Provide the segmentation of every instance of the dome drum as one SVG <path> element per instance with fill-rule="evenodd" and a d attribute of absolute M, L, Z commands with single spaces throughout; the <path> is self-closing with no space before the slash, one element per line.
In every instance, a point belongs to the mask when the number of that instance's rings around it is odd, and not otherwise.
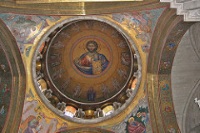
<path fill-rule="evenodd" d="M 84 20 L 74 21 L 63 25 L 63 26 L 56 29 L 48 36 L 44 45 L 40 46 L 40 50 L 37 54 L 35 62 L 36 66 L 35 70 L 37 82 L 37 85 L 47 101 L 56 109 L 63 113 L 65 117 L 69 117 L 74 119 L 79 118 L 88 120 L 97 119 L 116 114 L 115 112 L 120 109 L 122 105 L 126 103 L 128 99 L 133 98 L 133 94 L 131 89 L 132 83 L 136 79 L 141 78 L 135 75 L 140 67 L 138 67 L 138 53 L 129 45 L 133 45 L 126 37 L 124 33 L 120 31 L 106 22 L 92 19 L 82 19 Z M 74 111 L 71 111 L 72 107 Z"/>

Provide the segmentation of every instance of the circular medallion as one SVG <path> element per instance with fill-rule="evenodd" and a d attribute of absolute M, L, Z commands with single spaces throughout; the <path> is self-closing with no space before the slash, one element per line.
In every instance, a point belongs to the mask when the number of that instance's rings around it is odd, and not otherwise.
<path fill-rule="evenodd" d="M 46 58 L 46 62 L 45 65 L 47 72 L 46 72 L 51 82 L 54 89 L 60 96 L 77 103 L 98 104 L 106 101 L 117 95 L 127 84 L 130 77 L 132 73 L 133 61 L 132 56 L 132 52 L 129 47 L 128 41 L 123 37 L 123 35 L 114 28 L 106 23 L 94 20 L 83 20 L 81 21 L 77 21 L 66 25 L 62 28 L 56 32 L 49 44 L 47 50 L 45 54 Z"/>
<path fill-rule="evenodd" d="M 141 67 L 138 63 L 140 63 L 138 51 L 136 49 L 132 40 L 117 26 L 106 20 L 97 18 L 87 17 L 89 19 L 84 18 L 80 19 L 75 19 L 69 20 L 61 26 L 57 25 L 57 28 L 52 31 L 45 40 L 47 40 L 38 47 L 38 51 L 35 55 L 35 59 L 33 62 L 35 77 L 36 88 L 40 90 L 39 94 L 49 108 L 56 113 L 63 117 L 76 122 L 88 123 L 97 122 L 110 118 L 108 115 L 115 115 L 127 107 L 136 93 L 141 77 L 140 73 Z"/>

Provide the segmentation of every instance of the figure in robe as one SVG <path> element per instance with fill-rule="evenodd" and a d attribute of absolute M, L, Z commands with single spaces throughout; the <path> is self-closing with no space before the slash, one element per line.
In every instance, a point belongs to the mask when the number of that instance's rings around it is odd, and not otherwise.
<path fill-rule="evenodd" d="M 77 59 L 74 60 L 74 65 L 75 63 L 76 68 L 85 74 L 91 75 L 95 75 L 99 74 L 104 71 L 107 67 L 109 63 L 108 59 L 104 55 L 97 52 L 98 46 L 97 42 L 93 41 L 88 41 L 86 45 L 86 47 L 88 51 L 89 52 L 87 52 L 83 54 Z"/>
<path fill-rule="evenodd" d="M 137 121 L 136 122 L 132 116 L 130 119 L 129 117 L 128 131 L 128 133 L 145 133 L 145 126 L 141 123 Z"/>

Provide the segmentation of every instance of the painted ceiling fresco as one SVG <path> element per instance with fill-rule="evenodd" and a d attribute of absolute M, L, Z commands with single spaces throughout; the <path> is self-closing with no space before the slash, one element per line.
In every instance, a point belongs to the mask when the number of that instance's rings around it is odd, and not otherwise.
<path fill-rule="evenodd" d="M 16 40 L 27 72 L 27 81 L 26 93 L 21 122 L 18 133 L 27 133 L 32 131 L 36 131 L 39 133 L 50 132 L 48 133 L 61 132 L 80 132 L 81 127 L 82 131 L 89 130 L 92 132 L 104 132 L 105 129 L 107 132 L 126 133 L 136 133 L 140 132 L 147 133 L 152 133 L 152 126 L 150 122 L 150 112 L 148 104 L 146 81 L 147 71 L 147 62 L 154 33 L 160 17 L 167 9 L 166 7 L 160 7 L 158 8 L 131 12 L 117 13 L 101 15 L 89 15 L 96 20 L 97 19 L 102 19 L 114 23 L 120 29 L 124 31 L 133 43 L 127 44 L 130 48 L 126 48 L 123 52 L 118 48 L 109 45 L 98 38 L 93 39 L 93 45 L 98 53 L 97 55 L 103 59 L 100 61 L 105 63 L 105 67 L 99 71 L 86 71 L 82 69 L 80 61 L 82 61 L 86 53 L 90 51 L 89 44 L 86 45 L 92 38 L 86 39 L 85 38 L 78 40 L 79 37 L 78 30 L 83 30 L 84 24 L 81 24 L 83 19 L 87 18 L 87 16 L 48 16 L 28 15 L 14 14 L 8 13 L 0 14 L 0 18 L 4 21 Z M 141 59 L 137 60 L 141 65 L 141 69 L 133 74 L 141 76 L 140 82 L 133 81 L 129 89 L 134 90 L 135 96 L 129 104 L 127 104 L 127 108 L 119 111 L 120 112 L 111 118 L 112 114 L 108 115 L 108 119 L 95 123 L 86 124 L 84 123 L 79 123 L 65 116 L 63 112 L 54 107 L 49 103 L 44 101 L 43 94 L 37 90 L 39 90 L 36 83 L 37 79 L 34 74 L 36 67 L 33 59 L 36 58 L 41 47 L 46 41 L 47 43 L 52 32 L 66 24 L 70 27 L 71 22 L 75 22 L 72 28 L 68 28 L 65 32 L 72 30 L 75 32 L 77 29 L 77 37 L 74 33 L 74 45 L 70 46 L 73 43 L 69 43 L 69 48 L 67 49 L 63 49 L 59 52 L 53 48 L 53 44 L 50 46 L 49 51 L 50 55 L 47 54 L 47 60 L 46 67 L 50 70 L 50 75 L 52 78 L 53 74 L 51 68 L 48 68 L 53 63 L 52 61 L 54 57 L 54 52 L 59 53 L 69 53 L 72 57 L 67 57 L 66 62 L 73 64 L 71 65 L 66 64 L 61 67 L 71 67 L 75 74 L 79 74 L 86 78 L 92 77 L 95 78 L 106 73 L 113 66 L 109 66 L 115 61 L 112 60 L 124 52 L 131 54 L 130 47 L 136 47 Z M 88 103 L 90 103 L 97 100 L 98 102 L 107 97 L 113 97 L 115 91 L 111 91 L 112 95 L 100 93 L 101 85 L 97 87 L 99 89 L 92 89 L 98 94 L 96 99 L 86 96 L 89 91 L 91 84 L 88 86 L 81 83 L 73 83 L 77 85 L 72 86 L 72 90 L 80 85 L 82 93 L 76 93 L 75 100 Z M 166 121 L 166 129 L 162 130 L 174 130 L 178 131 L 175 124 L 173 128 L 174 117 L 168 121 Z M 169 112 L 174 109 L 173 108 L 170 101 L 169 103 L 163 103 L 163 109 Z M 161 86 L 163 91 L 169 90 L 169 86 L 168 81 L 159 85 Z M 66 93 L 68 97 L 73 98 L 74 91 L 61 90 L 62 93 Z M 62 40 L 66 43 L 71 41 L 67 39 L 67 33 L 63 40 L 59 35 L 54 41 Z M 118 41 L 124 41 L 123 35 L 117 34 L 110 34 L 114 36 L 119 35 Z M 101 29 L 105 29 L 109 31 L 106 24 L 101 25 L 101 23 L 95 21 L 95 23 L 99 23 L 102 27 Z M 120 53 L 116 55 L 111 54 L 110 49 L 114 49 Z M 175 43 L 171 42 L 167 47 L 172 49 L 175 47 Z M 89 125 L 99 129 L 83 129 Z M 58 86 L 63 79 L 55 82 L 55 86 Z M 167 67 L 171 63 L 165 62 L 163 66 Z M 97 49 L 95 46 L 94 40 L 99 44 Z M 113 74 L 118 81 L 123 81 L 114 74 Z M 94 32 L 94 34 L 104 34 L 93 31 L 88 32 Z M 122 66 L 121 61 L 116 67 Z M 131 72 L 130 68 L 127 68 L 126 71 Z M 75 20 L 82 20 L 79 22 L 73 21 Z M 86 30 L 83 34 L 88 34 Z M 138 90 L 134 89 L 138 85 Z M 86 27 L 91 26 L 89 23 Z M 164 70 L 160 68 L 160 72 Z M 80 48 L 84 49 L 81 52 Z M 72 48 L 71 53 L 69 49 Z M 164 114 L 163 115 L 168 116 L 168 114 Z M 62 32 L 58 33 L 62 35 Z M 76 26 L 78 24 L 78 29 Z"/>
<path fill-rule="evenodd" d="M 69 98 L 79 102 L 87 103 L 87 105 L 97 103 L 98 105 L 102 102 L 114 96 L 128 83 L 130 75 L 132 75 L 131 68 L 133 68 L 133 59 L 130 57 L 133 57 L 131 50 L 130 50 L 126 41 L 122 35 L 107 24 L 105 23 L 93 20 L 82 20 L 84 21 L 75 22 L 67 26 L 58 33 L 50 43 L 46 52 L 46 61 L 45 66 L 50 79 L 56 87 L 61 93 Z M 58 70 L 63 75 L 59 77 Z"/>

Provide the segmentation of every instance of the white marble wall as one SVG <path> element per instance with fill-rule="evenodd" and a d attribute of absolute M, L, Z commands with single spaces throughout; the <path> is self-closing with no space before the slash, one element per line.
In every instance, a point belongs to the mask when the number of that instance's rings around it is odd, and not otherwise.
<path fill-rule="evenodd" d="M 200 23 L 198 23 L 194 25 L 187 31 L 178 47 L 175 57 L 172 69 L 172 88 L 173 100 L 178 123 L 182 133 L 199 133 L 200 131 L 200 127 L 197 126 L 200 122 L 200 109 L 199 109 L 197 104 L 193 101 L 196 96 L 199 100 L 200 98 L 200 85 L 199 87 L 200 81 Z"/>
<path fill-rule="evenodd" d="M 200 0 L 160 0 L 160 2 L 168 2 L 170 3 L 170 7 L 173 8 L 177 9 L 177 15 L 183 15 L 184 17 L 184 21 L 200 21 Z"/>

